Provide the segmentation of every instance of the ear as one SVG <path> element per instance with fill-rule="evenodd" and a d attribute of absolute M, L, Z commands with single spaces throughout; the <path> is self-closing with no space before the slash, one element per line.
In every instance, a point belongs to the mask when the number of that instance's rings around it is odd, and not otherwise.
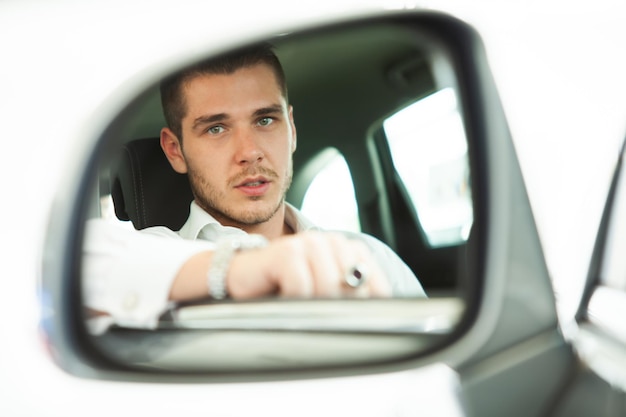
<path fill-rule="evenodd" d="M 161 129 L 160 138 L 160 143 L 161 147 L 172 167 L 175 171 L 182 174 L 187 173 L 187 166 L 180 142 L 176 135 L 168 128 L 166 127 Z"/>
<path fill-rule="evenodd" d="M 290 127 L 292 132 L 292 141 L 291 152 L 294 153 L 297 147 L 297 134 L 293 116 L 293 106 L 290 105 L 288 110 Z"/>

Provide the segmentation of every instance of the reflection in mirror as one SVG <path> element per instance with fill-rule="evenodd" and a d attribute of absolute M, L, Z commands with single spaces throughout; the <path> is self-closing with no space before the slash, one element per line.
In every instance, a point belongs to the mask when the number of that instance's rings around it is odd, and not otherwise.
<path fill-rule="evenodd" d="M 303 215 L 319 226 L 327 230 L 343 230 L 361 233 L 358 215 L 358 206 L 354 191 L 354 186 L 348 165 L 344 157 L 335 148 L 331 148 L 317 156 L 318 159 L 324 158 L 323 167 L 318 171 L 306 190 L 300 209 Z M 334 201 L 332 205 L 327 204 L 327 201 Z"/>
<path fill-rule="evenodd" d="M 106 356 L 133 366 L 179 370 L 275 369 L 343 364 L 410 355 L 434 345 L 453 332 L 463 313 L 463 289 L 473 216 L 468 153 L 453 71 L 444 49 L 424 31 L 397 23 L 369 23 L 311 33 L 283 35 L 271 40 L 271 55 L 266 43 L 205 60 L 153 86 L 121 112 L 105 135 L 99 175 L 99 217 L 88 220 L 84 241 L 82 290 L 87 329 Z"/>
<path fill-rule="evenodd" d="M 467 153 L 467 144 L 454 90 L 447 87 L 402 109 L 385 120 L 384 127 L 395 167 L 406 188 L 428 243 L 432 247 L 437 247 L 454 245 L 467 241 L 473 220 L 471 193 L 469 186 L 469 163 Z"/>

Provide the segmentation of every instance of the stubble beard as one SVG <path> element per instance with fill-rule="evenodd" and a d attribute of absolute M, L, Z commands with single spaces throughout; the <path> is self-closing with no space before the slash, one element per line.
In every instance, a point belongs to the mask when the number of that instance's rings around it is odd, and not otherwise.
<path fill-rule="evenodd" d="M 291 185 L 293 173 L 291 162 L 285 173 L 285 180 L 278 200 L 275 205 L 263 210 L 259 209 L 239 210 L 235 207 L 229 206 L 225 193 L 211 184 L 199 173 L 194 169 L 189 169 L 188 176 L 193 195 L 197 204 L 217 220 L 220 224 L 238 227 L 255 226 L 269 221 L 280 209 L 284 204 L 287 191 Z M 232 188 L 247 176 L 262 175 L 274 181 L 280 178 L 276 172 L 270 169 L 262 167 L 250 167 L 227 181 L 228 190 Z M 262 196 L 252 196 L 247 199 L 252 202 L 262 200 Z"/>

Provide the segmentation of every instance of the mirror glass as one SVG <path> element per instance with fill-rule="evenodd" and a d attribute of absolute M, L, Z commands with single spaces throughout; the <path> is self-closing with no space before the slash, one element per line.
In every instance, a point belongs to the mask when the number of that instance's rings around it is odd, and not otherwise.
<path fill-rule="evenodd" d="M 181 371 L 273 369 L 343 365 L 413 355 L 442 341 L 453 332 L 463 315 L 471 263 L 468 248 L 474 223 L 474 202 L 467 141 L 453 65 L 442 43 L 429 31 L 408 23 L 371 21 L 304 33 L 282 34 L 266 40 L 285 70 L 286 90 L 267 64 L 250 64 L 216 73 L 191 72 L 181 85 L 184 96 L 179 132 L 164 118 L 158 81 L 120 111 L 103 137 L 97 167 L 98 172 L 85 229 L 81 282 L 86 328 L 96 347 L 109 358 L 131 366 Z M 266 279 L 274 285 L 249 294 L 261 286 L 255 274 L 293 264 L 309 268 L 308 275 L 336 271 L 314 281 L 313 289 L 296 294 L 277 289 L 292 277 Z M 304 235 L 313 224 L 316 231 L 303 262 L 285 245 L 274 251 L 273 266 L 260 256 L 278 241 Z M 195 268 L 195 283 L 175 293 L 172 282 L 188 268 Z M 237 272 L 245 278 L 221 292 L 219 280 Z M 249 242 L 241 237 L 241 229 L 265 235 L 268 242 Z M 264 211 L 266 197 L 277 211 L 261 219 L 255 210 Z M 245 195 L 234 201 L 222 185 Z M 247 170 L 251 163 L 267 164 L 268 170 Z M 223 112 L 215 110 L 215 96 L 224 102 Z M 238 241 L 229 254 L 222 246 Z M 195 81 L 207 79 L 220 82 L 206 85 Z M 255 219 L 242 221 L 244 210 Z M 291 182 L 287 179 L 291 163 L 293 171 Z M 194 288 L 206 288 L 201 297 Z M 215 223 L 205 221 L 208 211 Z M 200 57 L 211 62 L 221 57 Z"/>

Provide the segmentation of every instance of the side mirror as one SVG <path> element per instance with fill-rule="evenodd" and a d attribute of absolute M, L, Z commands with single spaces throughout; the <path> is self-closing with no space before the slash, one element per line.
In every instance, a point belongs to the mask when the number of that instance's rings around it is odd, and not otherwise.
<path fill-rule="evenodd" d="M 102 131 L 97 132 L 78 172 L 70 173 L 70 196 L 55 207 L 47 247 L 63 248 L 63 255 L 44 259 L 43 287 L 58 315 L 52 315 L 50 335 L 67 370 L 84 376 L 98 369 L 113 378 L 129 373 L 156 372 L 167 379 L 170 373 L 265 375 L 290 370 L 352 373 L 359 367 L 401 363 L 408 360 L 431 360 L 454 342 L 470 337 L 473 347 L 497 326 L 498 315 L 484 319 L 477 330 L 477 317 L 485 315 L 485 307 L 500 301 L 506 279 L 520 280 L 523 273 L 507 269 L 537 241 L 529 212 L 511 214 L 527 203 L 505 121 L 478 35 L 466 24 L 444 15 L 429 13 L 399 13 L 352 20 L 284 33 L 283 29 L 235 44 L 191 49 L 179 62 L 148 68 L 145 78 L 135 77 L 113 94 L 106 106 L 118 109 Z M 294 181 L 287 199 L 300 207 L 312 182 L 337 152 L 344 157 L 353 186 L 359 227 L 393 248 L 420 280 L 429 298 L 277 300 L 270 298 L 249 301 L 217 303 L 204 300 L 178 305 L 158 320 L 156 328 L 144 329 L 117 323 L 102 335 L 89 334 L 83 295 L 89 281 L 90 258 L 84 256 L 86 225 L 91 217 L 105 218 L 105 204 L 117 177 L 120 147 L 133 139 L 155 137 L 164 123 L 159 106 L 158 83 L 174 71 L 257 41 L 272 42 L 285 68 L 298 131 L 298 149 L 294 156 Z M 506 335 L 489 349 L 493 349 L 518 336 Z M 537 304 L 546 307 L 552 300 L 539 294 Z M 528 280 L 527 285 L 546 285 L 541 277 Z M 515 243 L 509 239 L 512 230 L 517 233 Z M 528 266 L 542 272 L 545 265 Z M 127 279 L 147 279 L 132 274 Z"/>

